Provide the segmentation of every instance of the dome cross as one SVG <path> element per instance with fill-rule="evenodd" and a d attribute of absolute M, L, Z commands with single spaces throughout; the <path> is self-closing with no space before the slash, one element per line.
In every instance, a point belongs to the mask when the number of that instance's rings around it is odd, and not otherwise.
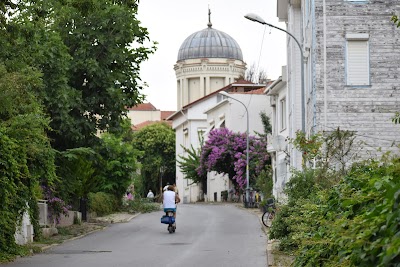
<path fill-rule="evenodd" d="M 209 21 L 207 25 L 209 27 L 207 28 L 212 28 L 211 17 L 211 12 L 209 7 L 208 9 L 208 17 Z"/>

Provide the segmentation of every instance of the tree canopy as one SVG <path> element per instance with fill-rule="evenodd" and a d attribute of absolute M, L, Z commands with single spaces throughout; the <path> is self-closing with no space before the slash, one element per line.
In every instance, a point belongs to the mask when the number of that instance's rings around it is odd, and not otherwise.
<path fill-rule="evenodd" d="M 3 253 L 15 253 L 16 247 L 14 234 L 17 224 L 22 218 L 23 211 L 29 211 L 32 217 L 36 217 L 38 210 L 35 192 L 41 182 L 52 184 L 55 180 L 55 167 L 54 163 L 55 151 L 51 148 L 49 140 L 45 133 L 49 126 L 49 119 L 44 112 L 42 106 L 33 92 L 41 85 L 39 72 L 27 69 L 16 72 L 7 72 L 4 65 L 0 65 L 0 182 L 0 245 Z M 35 232 L 39 232 L 39 224 L 34 219 L 33 224 Z"/>
<path fill-rule="evenodd" d="M 143 153 L 137 158 L 141 165 L 141 175 L 143 180 L 143 184 L 145 192 L 150 189 L 154 192 L 159 192 L 159 183 L 160 175 L 162 175 L 164 185 L 168 182 L 175 182 L 176 169 L 175 150 L 175 132 L 169 125 L 163 122 L 158 122 L 145 127 L 134 133 L 133 140 L 132 142 L 134 147 Z"/>
<path fill-rule="evenodd" d="M 40 236 L 36 199 L 44 196 L 39 185 L 45 185 L 60 196 L 62 190 L 67 188 L 72 190 L 64 192 L 70 200 L 85 196 L 89 190 L 103 190 L 117 195 L 123 193 L 132 173 L 136 171 L 136 151 L 130 146 L 122 147 L 133 138 L 128 134 L 121 136 L 113 134 L 123 132 L 126 108 L 142 102 L 145 97 L 141 91 L 145 84 L 139 77 L 140 65 L 155 49 L 156 44 L 149 40 L 148 33 L 137 18 L 138 0 L 20 0 L 16 1 L 0 1 L 0 194 L 0 247 L 8 248 L 7 253 L 19 253 L 15 246 L 14 234 L 17 224 L 28 204 L 36 236 Z M 98 134 L 101 130 L 110 133 L 101 140 Z M 102 173 L 96 171 L 100 166 L 105 167 Z M 94 185 L 94 181 L 102 183 Z"/>
<path fill-rule="evenodd" d="M 74 0 L 65 1 L 51 0 L 32 0 L 19 1 L 19 11 L 7 23 L 5 38 L 6 50 L 1 56 L 8 68 L 16 69 L 26 65 L 39 70 L 43 75 L 43 85 L 40 95 L 52 119 L 50 124 L 53 130 L 48 132 L 53 141 L 53 147 L 62 150 L 75 147 L 90 146 L 98 141 L 96 134 L 98 130 L 107 130 L 119 127 L 128 106 L 132 106 L 143 101 L 144 96 L 141 92 L 144 85 L 139 78 L 140 63 L 148 58 L 148 55 L 155 51 L 155 44 L 145 45 L 150 42 L 147 29 L 141 26 L 137 19 L 138 1 Z"/>

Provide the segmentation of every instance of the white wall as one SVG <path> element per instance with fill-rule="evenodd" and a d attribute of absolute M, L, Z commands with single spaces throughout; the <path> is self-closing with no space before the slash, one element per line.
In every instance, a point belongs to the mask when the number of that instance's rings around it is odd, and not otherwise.
<path fill-rule="evenodd" d="M 34 236 L 33 226 L 31 223 L 30 218 L 28 212 L 25 211 L 23 215 L 21 224 L 17 228 L 15 234 L 15 239 L 17 244 L 22 245 L 33 242 L 33 234 Z"/>
<path fill-rule="evenodd" d="M 191 148 L 191 144 L 196 149 L 200 146 L 199 139 L 198 130 L 203 129 L 207 129 L 207 117 L 204 113 L 207 107 L 216 103 L 216 96 L 212 96 L 196 103 L 196 104 L 190 107 L 182 113 L 177 113 L 173 120 L 172 126 L 176 133 L 176 155 L 177 159 L 181 156 L 186 156 L 186 154 L 181 146 L 182 144 L 187 148 Z M 183 174 L 180 169 L 179 165 L 177 162 L 176 171 L 176 182 L 181 198 L 184 203 L 195 202 L 203 198 L 203 193 L 198 184 L 191 184 L 192 180 L 185 179 Z"/>
<path fill-rule="evenodd" d="M 267 116 L 271 117 L 272 113 L 272 109 L 269 105 L 269 97 L 263 94 L 261 95 L 257 95 L 235 93 L 229 95 L 242 102 L 247 108 L 249 115 L 249 134 L 254 136 L 255 131 L 263 133 L 263 126 L 261 121 L 260 112 L 265 112 Z M 234 100 L 229 100 L 229 107 L 227 108 L 226 123 L 226 127 L 236 132 L 244 133 L 247 129 L 247 123 L 246 110 L 244 106 L 240 103 Z"/>
<path fill-rule="evenodd" d="M 207 115 L 207 123 L 212 121 L 216 128 L 224 121 L 225 123 L 225 127 L 234 132 L 239 132 L 243 133 L 247 131 L 247 121 L 246 110 L 244 106 L 238 102 L 232 99 L 226 98 L 217 104 L 211 107 L 206 111 Z M 264 132 L 263 126 L 261 121 L 260 112 L 265 112 L 270 118 L 272 114 L 272 110 L 269 104 L 269 97 L 263 94 L 246 94 L 234 93 L 229 95 L 242 102 L 247 107 L 249 114 L 249 135 L 255 135 L 255 131 L 262 133 Z M 207 196 L 210 201 L 214 201 L 214 194 L 216 193 L 217 197 L 217 201 L 221 201 L 221 191 L 229 190 L 232 186 L 232 183 L 226 175 L 221 175 L 214 172 L 208 173 L 208 192 Z"/>
<path fill-rule="evenodd" d="M 160 121 L 161 119 L 161 112 L 160 110 L 152 111 L 143 111 L 129 110 L 127 114 L 128 118 L 130 118 L 132 124 L 135 125 L 139 124 L 146 121 Z"/>

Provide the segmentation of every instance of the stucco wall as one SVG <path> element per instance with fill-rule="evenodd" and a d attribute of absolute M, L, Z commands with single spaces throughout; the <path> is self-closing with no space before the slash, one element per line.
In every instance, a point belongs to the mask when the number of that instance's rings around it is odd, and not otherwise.
<path fill-rule="evenodd" d="M 136 111 L 130 110 L 127 115 L 131 119 L 131 123 L 134 125 L 136 125 L 146 121 L 160 121 L 161 119 L 161 112 L 160 110 L 152 111 Z"/>

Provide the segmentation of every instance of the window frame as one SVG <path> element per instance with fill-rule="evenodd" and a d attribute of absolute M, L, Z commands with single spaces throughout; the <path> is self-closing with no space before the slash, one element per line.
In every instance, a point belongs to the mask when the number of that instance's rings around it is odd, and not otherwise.
<path fill-rule="evenodd" d="M 346 86 L 351 87 L 369 87 L 371 84 L 370 55 L 370 51 L 369 34 L 359 33 L 353 34 L 349 33 L 351 34 L 346 34 L 346 40 L 345 63 L 346 63 L 345 70 L 345 82 Z M 350 80 L 350 72 L 354 66 L 350 65 L 350 56 L 354 57 L 354 54 L 350 55 L 350 46 L 351 42 L 353 45 L 357 42 L 362 42 L 366 44 L 365 53 L 365 59 L 367 64 L 366 69 L 367 73 L 364 73 L 366 77 L 365 78 L 365 83 L 358 83 L 355 81 Z"/>
<path fill-rule="evenodd" d="M 280 131 L 286 130 L 287 126 L 287 105 L 286 96 L 279 100 L 279 111 L 280 121 L 279 125 L 280 127 Z"/>

